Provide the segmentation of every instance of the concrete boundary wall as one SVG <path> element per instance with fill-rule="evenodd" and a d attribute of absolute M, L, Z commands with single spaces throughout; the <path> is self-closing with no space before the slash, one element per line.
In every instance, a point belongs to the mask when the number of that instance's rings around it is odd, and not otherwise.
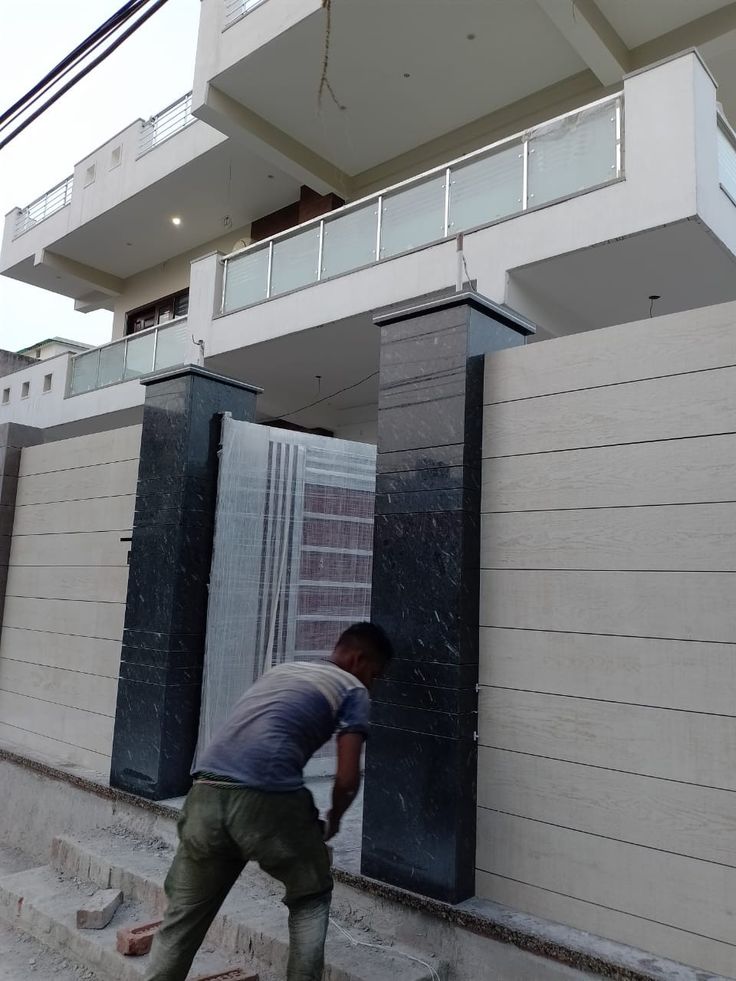
<path fill-rule="evenodd" d="M 128 575 L 127 556 L 129 545 L 119 539 L 130 535 L 133 521 L 141 428 L 132 427 L 23 448 L 20 463 L 0 650 L 0 739 L 58 762 L 81 766 L 108 776 L 109 771 Z"/>
<path fill-rule="evenodd" d="M 477 889 L 480 896 L 724 975 L 736 976 L 736 867 L 733 844 L 736 821 L 736 414 L 736 305 L 729 304 L 499 352 L 486 360 L 481 585 Z"/>

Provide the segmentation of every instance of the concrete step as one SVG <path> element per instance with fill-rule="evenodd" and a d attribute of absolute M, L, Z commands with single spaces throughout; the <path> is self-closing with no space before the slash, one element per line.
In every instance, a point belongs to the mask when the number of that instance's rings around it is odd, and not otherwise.
<path fill-rule="evenodd" d="M 0 916 L 11 926 L 88 969 L 101 981 L 142 981 L 149 957 L 125 958 L 115 950 L 117 929 L 128 922 L 151 919 L 150 911 L 140 902 L 126 902 L 118 910 L 108 926 L 100 930 L 79 930 L 76 926 L 76 912 L 93 891 L 91 885 L 61 874 L 49 867 L 39 867 L 0 877 Z M 206 950 L 198 956 L 193 974 L 212 973 L 222 970 L 231 963 L 221 954 Z"/>
<path fill-rule="evenodd" d="M 151 911 L 151 918 L 161 914 L 165 907 L 163 884 L 174 850 L 162 840 L 138 837 L 126 829 L 107 829 L 79 837 L 65 836 L 55 839 L 52 848 L 52 866 L 58 874 L 93 883 L 99 887 L 121 889 L 127 902 L 137 903 Z M 231 963 L 243 958 L 261 973 L 262 981 L 279 981 L 285 977 L 288 952 L 287 912 L 281 903 L 282 887 L 254 866 L 246 869 L 213 923 L 207 941 Z M 350 927 L 347 936 L 339 931 L 347 927 L 336 916 L 327 936 L 325 981 L 443 981 L 447 975 L 446 966 L 419 951 L 386 941 L 369 930 Z"/>

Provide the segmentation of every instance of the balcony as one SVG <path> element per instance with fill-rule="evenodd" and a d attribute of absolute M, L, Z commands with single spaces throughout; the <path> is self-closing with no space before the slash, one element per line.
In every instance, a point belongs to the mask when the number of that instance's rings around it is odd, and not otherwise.
<path fill-rule="evenodd" d="M 265 0 L 223 0 L 225 11 L 225 28 L 239 20 L 260 4 L 265 2 Z"/>
<path fill-rule="evenodd" d="M 16 238 L 68 205 L 71 200 L 74 179 L 74 175 L 71 175 L 58 184 L 24 208 L 18 210 L 16 214 L 14 238 Z"/>
<path fill-rule="evenodd" d="M 487 226 L 610 184 L 623 177 L 623 97 L 617 94 L 465 156 L 310 222 L 226 257 L 222 309 L 225 314 L 435 244 L 477 228 Z"/>
<path fill-rule="evenodd" d="M 139 155 L 142 156 L 190 125 L 196 122 L 195 117 L 191 115 L 192 92 L 190 91 L 147 121 L 141 124 L 141 130 L 139 148 Z"/>
<path fill-rule="evenodd" d="M 181 365 L 187 362 L 192 350 L 189 331 L 186 318 L 182 318 L 150 329 L 72 357 L 69 370 L 68 395 L 75 396 L 129 381 L 154 372 Z"/>

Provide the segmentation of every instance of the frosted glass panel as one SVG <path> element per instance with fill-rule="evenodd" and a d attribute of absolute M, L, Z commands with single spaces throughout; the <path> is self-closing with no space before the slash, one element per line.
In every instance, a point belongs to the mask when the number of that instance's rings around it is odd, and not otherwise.
<path fill-rule="evenodd" d="M 736 204 L 736 149 L 723 131 L 719 127 L 718 134 L 718 149 L 719 181 Z"/>
<path fill-rule="evenodd" d="M 523 174 L 523 147 L 518 144 L 482 159 L 476 160 L 452 170 L 450 190 L 450 230 L 456 232 L 493 221 L 522 210 Z"/>
<path fill-rule="evenodd" d="M 189 324 L 185 321 L 174 326 L 159 330 L 155 359 L 155 369 L 158 370 L 183 364 L 189 349 L 190 339 L 190 331 Z"/>
<path fill-rule="evenodd" d="M 317 225 L 293 236 L 274 242 L 272 277 L 272 295 L 283 293 L 316 282 L 319 251 L 319 226 Z"/>
<path fill-rule="evenodd" d="M 243 254 L 228 261 L 224 303 L 224 312 L 230 311 L 256 303 L 265 299 L 267 295 L 268 263 L 269 251 L 267 247 L 260 250 Z"/>
<path fill-rule="evenodd" d="M 73 374 L 71 388 L 72 394 L 78 394 L 89 391 L 97 387 L 97 376 L 99 355 L 99 351 L 95 351 L 87 354 L 80 355 L 74 358 L 73 365 Z"/>
<path fill-rule="evenodd" d="M 132 337 L 128 340 L 125 373 L 125 380 L 149 373 L 153 370 L 154 341 L 155 334 L 154 332 L 136 338 Z"/>
<path fill-rule="evenodd" d="M 616 177 L 616 142 L 615 103 L 611 102 L 599 107 L 559 121 L 529 141 L 529 207 L 539 205 L 599 185 Z"/>
<path fill-rule="evenodd" d="M 445 178 L 444 174 L 418 186 L 384 197 L 382 212 L 381 257 L 388 257 L 420 246 L 444 237 L 444 216 Z"/>
<path fill-rule="evenodd" d="M 113 384 L 122 381 L 123 377 L 125 350 L 125 343 L 118 343 L 101 349 L 99 353 L 99 360 L 98 387 Z"/>
<path fill-rule="evenodd" d="M 373 202 L 369 205 L 347 213 L 339 218 L 325 222 L 322 276 L 327 277 L 338 275 L 374 262 L 377 230 L 377 203 Z"/>

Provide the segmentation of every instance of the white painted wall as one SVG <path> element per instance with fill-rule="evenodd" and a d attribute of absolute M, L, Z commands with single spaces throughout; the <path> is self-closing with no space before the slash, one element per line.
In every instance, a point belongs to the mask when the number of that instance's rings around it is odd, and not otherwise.
<path fill-rule="evenodd" d="M 71 359 L 69 353 L 58 357 L 40 362 L 0 378 L 0 393 L 10 387 L 10 402 L 3 405 L 0 398 L 0 423 L 13 422 L 40 428 L 51 427 L 142 405 L 146 391 L 137 379 L 68 398 L 64 398 Z M 50 392 L 43 392 L 44 376 L 52 374 L 52 387 Z M 22 398 L 23 382 L 29 382 L 29 394 L 27 398 Z"/>
<path fill-rule="evenodd" d="M 133 521 L 141 432 L 138 426 L 30 447 L 22 451 L 0 647 L 0 736 L 3 741 L 58 763 L 80 766 L 108 776 L 112 742 L 128 574 L 127 546 L 119 537 L 130 534 Z"/>
<path fill-rule="evenodd" d="M 732 693 L 736 684 L 736 437 L 736 302 L 540 343 L 491 355 L 486 364 L 482 504 L 477 889 L 480 896 L 729 977 L 736 971 L 736 878 L 731 843 L 736 825 L 736 710 Z"/>
<path fill-rule="evenodd" d="M 129 278 L 124 283 L 124 289 L 114 302 L 113 339 L 124 336 L 127 313 L 190 286 L 190 271 L 191 263 L 204 256 L 218 250 L 226 254 L 233 250 L 236 244 L 241 241 L 250 244 L 251 240 L 250 225 L 232 230 L 212 241 L 206 242 L 163 263 Z"/>

